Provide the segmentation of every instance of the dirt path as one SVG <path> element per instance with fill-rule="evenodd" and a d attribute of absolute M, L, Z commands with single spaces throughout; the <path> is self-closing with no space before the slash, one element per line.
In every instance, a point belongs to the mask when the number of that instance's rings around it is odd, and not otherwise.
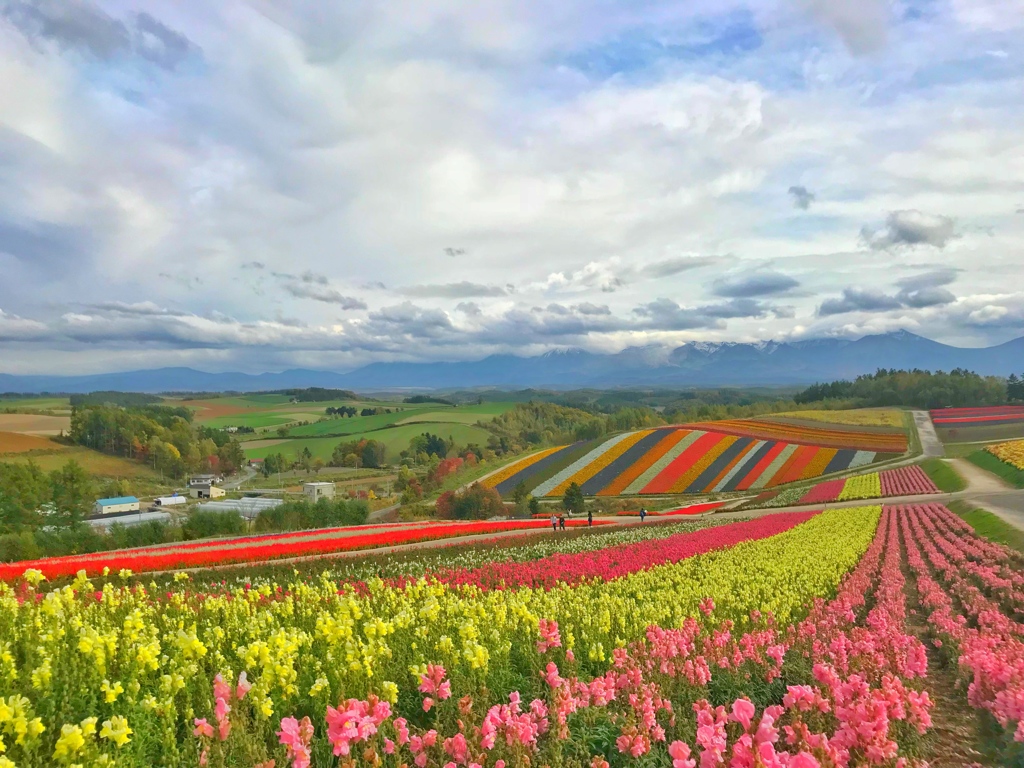
<path fill-rule="evenodd" d="M 933 423 L 927 411 L 916 410 L 912 412 L 922 449 L 922 458 L 945 456 L 944 446 L 938 436 Z"/>
<path fill-rule="evenodd" d="M 963 458 L 951 459 L 951 464 L 967 483 L 969 492 L 973 494 L 979 494 L 996 493 L 1015 490 L 1013 487 L 997 476 L 979 467 L 973 463 Z"/>

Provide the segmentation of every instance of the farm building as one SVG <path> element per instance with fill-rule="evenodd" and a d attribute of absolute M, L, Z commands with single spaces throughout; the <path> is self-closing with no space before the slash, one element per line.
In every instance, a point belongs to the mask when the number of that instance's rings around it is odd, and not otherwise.
<path fill-rule="evenodd" d="M 154 521 L 166 523 L 170 521 L 171 517 L 169 513 L 160 511 L 147 511 L 134 514 L 124 514 L 90 518 L 86 521 L 95 528 L 105 530 L 115 524 L 119 524 L 128 527 Z"/>
<path fill-rule="evenodd" d="M 140 502 L 136 497 L 131 496 L 100 499 L 95 502 L 93 509 L 94 514 L 105 515 L 129 512 L 137 512 L 140 508 Z"/>
<path fill-rule="evenodd" d="M 182 506 L 188 503 L 188 497 L 176 494 L 171 496 L 159 497 L 154 501 L 155 505 L 161 507 Z"/>
<path fill-rule="evenodd" d="M 189 491 L 191 497 L 197 499 L 215 499 L 225 496 L 225 491 L 209 483 L 203 484 L 190 484 Z"/>
<path fill-rule="evenodd" d="M 303 484 L 303 493 L 312 503 L 322 498 L 334 498 L 335 494 L 335 484 L 330 482 L 312 482 Z"/>

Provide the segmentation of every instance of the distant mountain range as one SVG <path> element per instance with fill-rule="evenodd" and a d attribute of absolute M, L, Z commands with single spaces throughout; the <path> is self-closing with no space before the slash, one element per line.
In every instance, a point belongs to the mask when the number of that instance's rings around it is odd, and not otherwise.
<path fill-rule="evenodd" d="M 688 343 L 673 349 L 658 347 L 632 347 L 615 354 L 600 354 L 577 350 L 547 353 L 536 358 L 496 354 L 475 362 L 375 363 L 347 373 L 298 369 L 255 375 L 240 373 L 209 373 L 186 368 L 168 368 L 82 376 L 20 376 L 0 374 L 0 392 L 52 393 L 78 393 L 104 390 L 143 392 L 249 392 L 314 386 L 369 391 L 408 389 L 459 389 L 488 386 L 503 388 L 541 387 L 557 389 L 651 386 L 668 388 L 730 386 L 793 386 L 853 377 L 882 368 L 918 368 L 932 370 L 970 369 L 981 374 L 1003 376 L 1024 370 L 1024 337 L 990 348 L 956 348 L 904 331 L 855 339 L 821 339 L 793 342 L 731 343 Z"/>

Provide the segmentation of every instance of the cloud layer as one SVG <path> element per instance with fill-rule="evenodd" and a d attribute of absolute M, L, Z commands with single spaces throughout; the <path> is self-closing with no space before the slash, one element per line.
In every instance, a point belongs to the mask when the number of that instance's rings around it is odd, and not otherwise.
<path fill-rule="evenodd" d="M 377 360 L 470 358 L 498 352 L 529 354 L 573 346 L 609 351 L 632 345 L 674 346 L 686 341 L 851 336 L 901 328 L 952 343 L 981 346 L 1024 335 L 1024 299 L 1016 288 L 1024 236 L 1024 112 L 1023 14 L 1015 3 L 760 2 L 624 2 L 541 2 L 350 4 L 272 3 L 256 0 L 210 6 L 141 0 L 0 0 L 0 372 L 70 372 L 184 363 L 211 369 L 349 368 Z"/>

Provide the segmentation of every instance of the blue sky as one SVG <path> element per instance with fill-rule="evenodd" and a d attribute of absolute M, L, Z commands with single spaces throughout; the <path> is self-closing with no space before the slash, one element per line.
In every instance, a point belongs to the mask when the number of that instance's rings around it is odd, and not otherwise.
<path fill-rule="evenodd" d="M 848 337 L 904 329 L 956 345 L 983 346 L 1024 335 L 1024 60 L 1024 0 L 779 0 L 772 2 L 526 0 L 349 2 L 237 0 L 221 3 L 54 0 L 0 0 L 0 372 L 89 372 L 170 365 L 253 372 L 299 366 L 344 370 L 376 360 L 468 359 L 499 351 L 530 355 L 566 346 L 609 351 L 640 345 L 675 346 L 688 341 Z"/>

